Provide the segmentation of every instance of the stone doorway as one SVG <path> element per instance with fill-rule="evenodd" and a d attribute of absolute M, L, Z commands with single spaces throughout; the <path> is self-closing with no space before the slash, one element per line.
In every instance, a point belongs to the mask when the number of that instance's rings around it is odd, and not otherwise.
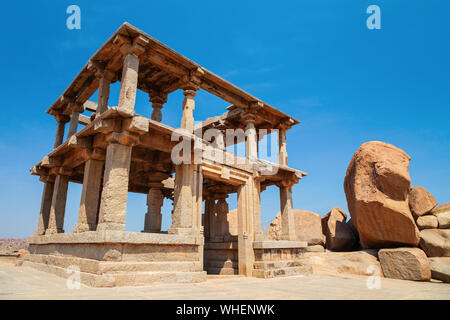
<path fill-rule="evenodd" d="M 202 219 L 205 240 L 204 251 L 204 269 L 208 275 L 238 275 L 238 245 L 237 222 L 237 209 L 229 211 L 229 201 L 230 195 L 238 192 L 238 187 L 224 182 L 211 179 L 205 179 L 204 184 L 204 213 Z"/>

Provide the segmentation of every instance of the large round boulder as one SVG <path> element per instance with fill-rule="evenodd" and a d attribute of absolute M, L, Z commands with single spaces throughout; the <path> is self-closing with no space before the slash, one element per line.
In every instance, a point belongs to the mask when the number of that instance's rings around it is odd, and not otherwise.
<path fill-rule="evenodd" d="M 408 169 L 410 158 L 404 151 L 392 145 L 383 142 L 373 141 L 364 144 L 356 151 L 348 167 L 345 178 L 344 187 L 349 210 L 353 223 L 358 231 L 362 248 L 381 248 L 405 246 L 418 246 L 420 235 L 409 207 L 408 196 L 411 189 L 411 182 Z"/>

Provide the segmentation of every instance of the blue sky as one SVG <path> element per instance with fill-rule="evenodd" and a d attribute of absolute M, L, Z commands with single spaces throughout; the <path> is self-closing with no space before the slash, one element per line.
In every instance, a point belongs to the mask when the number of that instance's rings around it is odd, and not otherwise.
<path fill-rule="evenodd" d="M 449 1 L 314 0 L 308 1 L 127 1 L 64 1 L 4 2 L 1 11 L 2 48 L 0 52 L 3 74 L 0 81 L 3 115 L 0 127 L 0 237 L 24 237 L 30 235 L 37 227 L 42 185 L 28 170 L 53 147 L 56 121 L 44 112 L 59 96 L 92 55 L 123 22 L 127 21 L 199 64 L 303 122 L 288 132 L 289 166 L 308 172 L 308 176 L 294 187 L 294 208 L 314 211 L 322 215 L 336 205 L 347 211 L 343 182 L 348 164 L 353 154 L 363 142 L 374 140 L 385 141 L 405 150 L 411 157 L 410 172 L 414 186 L 424 185 L 441 204 L 450 201 L 450 50 Z M 142 231 L 146 208 L 144 195 L 129 194 L 127 230 Z M 194 115 L 197 121 L 222 113 L 228 104 L 206 93 L 200 93 Z M 265 229 L 279 210 L 279 196 L 275 186 L 262 193 L 263 225 Z M 77 219 L 81 190 L 81 185 L 70 184 L 65 226 L 66 232 L 71 232 Z M 163 123 L 177 127 L 181 117 L 181 93 L 174 93 L 163 110 Z M 67 30 L 66 25 L 66 8 L 73 3 L 81 7 L 82 30 Z M 369 30 L 366 26 L 366 8 L 372 4 L 379 5 L 382 15 L 381 30 Z M 139 93 L 136 106 L 137 113 L 150 116 L 151 108 L 146 95 Z M 166 201 L 163 211 L 165 228 L 169 224 L 170 201 Z M 112 91 L 110 105 L 116 105 L 117 86 Z M 230 208 L 235 207 L 235 198 L 231 197 Z"/>

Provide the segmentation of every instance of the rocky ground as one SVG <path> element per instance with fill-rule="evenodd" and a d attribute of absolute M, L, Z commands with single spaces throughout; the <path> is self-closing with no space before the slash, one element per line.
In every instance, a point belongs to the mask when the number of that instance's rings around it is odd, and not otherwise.
<path fill-rule="evenodd" d="M 28 244 L 26 240 L 24 239 L 6 239 L 0 238 L 0 256 L 3 256 L 18 255 L 20 250 L 28 250 Z"/>

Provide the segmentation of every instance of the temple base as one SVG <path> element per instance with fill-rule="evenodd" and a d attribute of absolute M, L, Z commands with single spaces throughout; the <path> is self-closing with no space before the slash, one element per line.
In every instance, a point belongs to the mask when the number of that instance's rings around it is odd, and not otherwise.
<path fill-rule="evenodd" d="M 204 272 L 198 249 L 202 242 L 201 238 L 161 234 L 148 234 L 114 231 L 106 232 L 87 232 L 79 234 L 59 234 L 47 236 L 33 236 L 28 238 L 30 245 L 30 254 L 23 258 L 22 265 L 54 274 L 61 277 L 74 279 L 74 271 L 80 271 L 80 283 L 94 287 L 139 286 L 163 282 L 178 282 L 185 283 L 206 281 L 206 272 Z"/>

